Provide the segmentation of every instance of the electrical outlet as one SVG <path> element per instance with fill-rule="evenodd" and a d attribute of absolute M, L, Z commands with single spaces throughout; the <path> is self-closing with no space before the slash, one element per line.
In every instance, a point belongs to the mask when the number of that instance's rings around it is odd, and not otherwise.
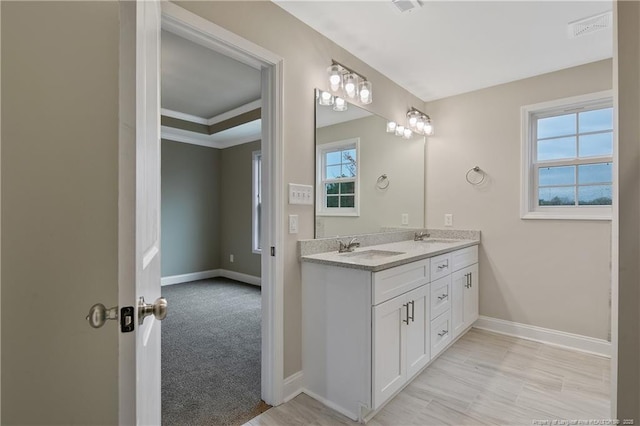
<path fill-rule="evenodd" d="M 232 254 L 230 254 L 229 259 L 232 264 L 234 261 L 234 255 Z"/>
<path fill-rule="evenodd" d="M 292 234 L 297 234 L 298 232 L 298 215 L 289 215 L 289 233 Z"/>
<path fill-rule="evenodd" d="M 408 225 L 409 223 L 409 215 L 407 213 L 403 213 L 401 216 L 401 224 L 404 225 Z"/>
<path fill-rule="evenodd" d="M 445 214 L 444 217 L 444 226 L 449 226 L 449 227 L 453 226 L 453 214 Z"/>

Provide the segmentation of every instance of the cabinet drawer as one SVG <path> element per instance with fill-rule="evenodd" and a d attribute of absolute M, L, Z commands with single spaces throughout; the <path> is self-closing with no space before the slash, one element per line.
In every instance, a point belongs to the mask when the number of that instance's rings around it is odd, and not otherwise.
<path fill-rule="evenodd" d="M 373 289 L 373 305 L 376 305 L 425 284 L 429 282 L 429 277 L 430 263 L 428 258 L 424 260 L 403 265 L 378 272 L 372 273 Z"/>
<path fill-rule="evenodd" d="M 430 309 L 431 313 L 430 317 L 432 320 L 451 308 L 451 276 L 449 275 L 431 283 Z"/>
<path fill-rule="evenodd" d="M 435 319 L 431 321 L 431 359 L 438 355 L 452 340 L 450 329 L 451 321 L 451 311 L 447 310 Z"/>
<path fill-rule="evenodd" d="M 451 253 L 451 261 L 452 271 L 456 271 L 458 270 L 476 263 L 478 263 L 478 246 L 476 245 L 455 251 Z"/>
<path fill-rule="evenodd" d="M 442 255 L 437 256 L 430 259 L 430 267 L 431 271 L 430 276 L 432 282 L 446 275 L 450 274 L 451 270 L 450 268 L 451 264 L 451 256 L 450 252 Z"/>

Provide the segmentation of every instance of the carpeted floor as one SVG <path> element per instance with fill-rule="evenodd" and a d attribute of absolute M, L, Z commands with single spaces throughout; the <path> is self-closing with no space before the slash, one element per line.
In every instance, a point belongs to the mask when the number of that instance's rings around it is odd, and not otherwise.
<path fill-rule="evenodd" d="M 162 425 L 240 425 L 269 408 L 260 398 L 261 356 L 261 293 L 258 287 L 223 278 L 217 278 L 162 287 L 162 295 L 168 299 L 169 312 L 162 325 Z"/>

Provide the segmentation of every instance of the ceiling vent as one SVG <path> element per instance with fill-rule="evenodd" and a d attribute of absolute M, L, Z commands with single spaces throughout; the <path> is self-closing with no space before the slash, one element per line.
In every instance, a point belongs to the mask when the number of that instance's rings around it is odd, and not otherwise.
<path fill-rule="evenodd" d="M 599 31 L 607 29 L 612 27 L 612 12 L 611 11 L 572 22 L 568 24 L 568 32 L 569 38 L 575 38 Z"/>
<path fill-rule="evenodd" d="M 421 8 L 423 6 L 423 2 L 420 0 L 391 0 L 393 8 L 396 12 L 401 13 L 412 12 L 413 10 Z"/>

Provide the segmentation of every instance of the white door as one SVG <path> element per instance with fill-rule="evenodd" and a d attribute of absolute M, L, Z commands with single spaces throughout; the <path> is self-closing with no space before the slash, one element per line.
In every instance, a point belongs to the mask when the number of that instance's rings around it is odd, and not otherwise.
<path fill-rule="evenodd" d="M 464 329 L 470 326 L 479 318 L 479 294 L 478 265 L 477 263 L 464 269 L 465 273 L 469 274 L 469 282 L 468 287 L 465 287 L 464 300 Z"/>
<path fill-rule="evenodd" d="M 160 296 L 160 128 L 160 45 L 161 11 L 160 3 L 155 1 L 136 1 L 136 141 L 135 244 L 135 303 L 138 304 L 143 297 L 146 303 L 154 303 Z M 161 425 L 161 366 L 160 362 L 161 346 L 160 321 L 151 315 L 141 321 L 141 312 L 137 308 L 135 361 L 136 387 L 135 393 L 136 403 L 136 424 L 141 425 Z"/>
<path fill-rule="evenodd" d="M 406 336 L 406 324 L 409 314 L 405 296 L 402 295 L 373 307 L 373 408 L 376 409 L 406 382 L 406 346 L 405 342 Z"/>
<path fill-rule="evenodd" d="M 424 285 L 406 294 L 406 297 L 409 303 L 410 321 L 407 327 L 406 349 L 407 363 L 407 379 L 411 378 L 423 367 L 430 361 L 430 323 L 429 304 L 430 289 L 429 285 Z"/>

